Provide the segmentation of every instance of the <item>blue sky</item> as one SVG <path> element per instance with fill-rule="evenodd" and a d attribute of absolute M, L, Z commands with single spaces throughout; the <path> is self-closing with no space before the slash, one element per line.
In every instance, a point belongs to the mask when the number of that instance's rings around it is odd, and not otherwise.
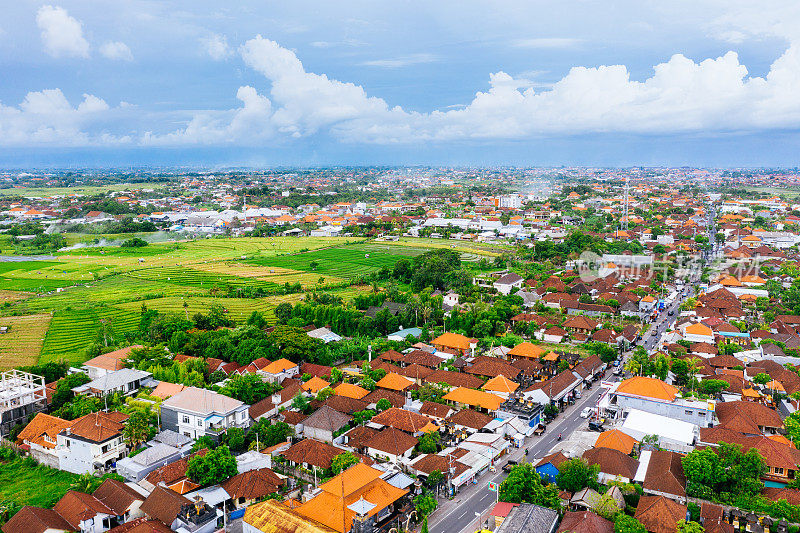
<path fill-rule="evenodd" d="M 624 165 L 795 166 L 800 142 L 800 5 L 789 1 L 551 2 L 320 2 L 237 1 L 232 8 L 218 2 L 118 1 L 67 1 L 46 3 L 23 0 L 5 4 L 0 22 L 0 166 L 202 165 L 364 164 L 533 165 L 582 164 Z"/>

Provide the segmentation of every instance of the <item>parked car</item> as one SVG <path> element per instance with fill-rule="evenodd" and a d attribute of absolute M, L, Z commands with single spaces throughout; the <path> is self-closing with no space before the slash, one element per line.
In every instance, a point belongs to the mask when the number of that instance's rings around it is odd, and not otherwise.
<path fill-rule="evenodd" d="M 541 424 L 534 430 L 533 434 L 536 436 L 541 436 L 545 431 L 546 430 L 546 426 L 542 424 Z"/>
<path fill-rule="evenodd" d="M 514 460 L 510 460 L 503 466 L 502 470 L 505 472 L 510 472 L 513 467 L 518 464 L 518 461 Z"/>
<path fill-rule="evenodd" d="M 592 415 L 593 410 L 591 407 L 587 407 L 582 410 L 580 416 L 585 419 L 588 418 Z"/>
<path fill-rule="evenodd" d="M 591 431 L 596 431 L 601 432 L 603 431 L 603 427 L 602 423 L 593 421 L 590 421 L 588 425 L 588 429 Z"/>

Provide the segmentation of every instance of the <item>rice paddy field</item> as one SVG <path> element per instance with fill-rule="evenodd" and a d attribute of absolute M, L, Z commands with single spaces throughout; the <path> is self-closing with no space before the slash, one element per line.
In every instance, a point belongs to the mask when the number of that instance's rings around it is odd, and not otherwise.
<path fill-rule="evenodd" d="M 165 187 L 169 184 L 161 183 L 145 183 L 123 183 L 93 186 L 59 187 L 21 187 L 0 189 L 0 195 L 5 196 L 17 196 L 33 198 L 44 198 L 73 195 L 93 195 L 111 192 L 140 190 L 145 189 L 160 189 Z"/>
<path fill-rule="evenodd" d="M 137 332 L 142 308 L 191 315 L 207 311 L 214 302 L 221 305 L 232 319 L 242 323 L 254 309 L 263 312 L 269 320 L 274 320 L 274 308 L 282 302 L 296 303 L 304 297 L 302 293 L 278 294 L 282 286 L 300 284 L 303 290 L 328 290 L 348 301 L 369 288 L 356 284 L 359 277 L 386 267 L 391 268 L 400 258 L 412 258 L 433 248 L 456 248 L 467 262 L 497 255 L 502 249 L 475 244 L 423 239 L 405 239 L 395 242 L 381 242 L 342 238 L 278 238 L 214 238 L 154 243 L 142 248 L 127 249 L 116 246 L 80 246 L 46 257 L 18 261 L 0 260 L 0 321 L 29 321 L 31 327 L 12 328 L 10 333 L 20 330 L 31 330 L 18 349 L 12 347 L 14 337 L 0 338 L 0 368 L 51 361 L 83 362 L 89 345 L 103 340 L 103 334 L 120 337 Z M 257 298 L 226 298 L 229 289 L 263 289 L 273 295 Z M 87 242 L 85 236 L 71 242 Z"/>
<path fill-rule="evenodd" d="M 51 314 L 36 314 L 32 315 L 0 317 L 0 325 L 8 328 L 7 332 L 0 335 L 0 371 L 15 367 L 35 364 L 39 359 L 45 337 L 51 321 Z"/>

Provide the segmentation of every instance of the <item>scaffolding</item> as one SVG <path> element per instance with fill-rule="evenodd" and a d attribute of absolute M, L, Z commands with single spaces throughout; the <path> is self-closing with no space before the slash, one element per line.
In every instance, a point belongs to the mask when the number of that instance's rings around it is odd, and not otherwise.
<path fill-rule="evenodd" d="M 17 370 L 10 370 L 0 373 L 0 423 L 6 424 L 26 416 L 36 410 L 36 406 L 42 408 L 46 402 L 46 390 L 44 377 Z"/>

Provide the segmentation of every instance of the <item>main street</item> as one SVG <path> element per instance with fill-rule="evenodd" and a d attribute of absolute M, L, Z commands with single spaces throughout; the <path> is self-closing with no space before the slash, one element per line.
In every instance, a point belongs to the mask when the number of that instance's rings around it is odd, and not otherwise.
<path fill-rule="evenodd" d="M 655 321 L 643 337 L 642 346 L 650 353 L 655 349 L 664 334 L 671 326 L 680 314 L 680 306 L 689 298 L 695 295 L 695 289 L 699 284 L 703 268 L 712 262 L 711 252 L 703 252 L 700 258 L 700 262 L 689 271 L 689 275 L 680 291 L 676 293 L 670 304 L 666 306 L 664 310 L 660 311 Z M 708 211 L 706 227 L 706 234 L 714 251 L 716 248 L 714 221 L 715 212 L 712 206 L 708 206 Z"/>
<path fill-rule="evenodd" d="M 429 520 L 429 533 L 470 533 L 480 529 L 479 525 L 489 518 L 488 514 L 496 500 L 496 493 L 488 490 L 488 482 L 501 483 L 507 475 L 498 463 L 497 473 L 483 476 L 477 484 L 466 487 L 452 500 L 445 500 L 440 503 L 440 508 Z M 503 463 L 510 459 L 521 461 L 526 460 L 525 449 L 529 450 L 528 459 L 540 458 L 548 454 L 556 443 L 559 433 L 565 440 L 577 429 L 588 422 L 579 416 L 584 407 L 596 405 L 604 390 L 598 383 L 593 389 L 584 391 L 583 397 L 570 407 L 548 426 L 547 431 L 542 437 L 528 437 L 524 446 L 507 456 Z M 700 264 L 691 269 L 683 287 L 659 315 L 641 342 L 649 353 L 655 348 L 666 331 L 680 314 L 680 306 L 695 293 L 694 289 L 700 281 L 702 269 L 712 260 L 706 252 L 701 257 Z M 710 242 L 714 247 L 714 208 L 709 208 L 707 227 L 706 231 Z"/>
<path fill-rule="evenodd" d="M 475 513 L 481 513 L 481 520 L 485 521 L 496 499 L 496 493 L 488 490 L 488 482 L 495 482 L 500 484 L 508 474 L 502 472 L 501 466 L 510 458 L 521 462 L 526 459 L 525 448 L 529 449 L 528 459 L 540 458 L 548 454 L 556 443 L 559 433 L 565 439 L 581 426 L 588 423 L 579 416 L 584 407 L 593 406 L 597 403 L 604 389 L 597 382 L 592 389 L 583 391 L 582 397 L 574 405 L 570 406 L 555 420 L 548 425 L 546 433 L 538 437 L 528 437 L 523 447 L 516 450 L 497 465 L 497 474 L 486 474 L 478 479 L 478 484 L 463 488 L 452 501 L 446 500 L 440 503 L 441 507 L 429 520 L 429 533 L 458 533 L 464 531 L 474 532 L 478 529 L 478 519 Z"/>

